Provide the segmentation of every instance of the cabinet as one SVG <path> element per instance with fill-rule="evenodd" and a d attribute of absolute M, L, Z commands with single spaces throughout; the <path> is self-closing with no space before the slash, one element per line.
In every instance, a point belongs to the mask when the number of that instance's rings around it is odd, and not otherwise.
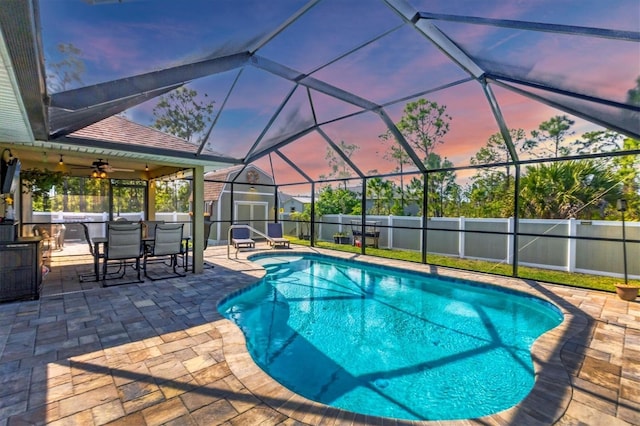
<path fill-rule="evenodd" d="M 10 242 L 8 241 L 0 242 L 0 302 L 28 299 L 38 299 L 42 283 L 42 240 L 38 237 L 27 237 Z"/>
<path fill-rule="evenodd" d="M 0 222 L 0 241 L 13 241 L 16 237 L 18 235 L 17 231 L 18 227 L 18 223 L 11 221 Z"/>

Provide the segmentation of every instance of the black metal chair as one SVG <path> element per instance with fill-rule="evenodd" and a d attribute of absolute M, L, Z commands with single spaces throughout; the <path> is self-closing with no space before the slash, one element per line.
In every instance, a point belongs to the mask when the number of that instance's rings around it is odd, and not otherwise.
<path fill-rule="evenodd" d="M 86 223 L 81 223 L 84 233 L 85 239 L 89 247 L 89 251 L 94 261 L 94 272 L 89 274 L 79 274 L 79 282 L 84 282 L 88 280 L 95 281 L 99 281 L 99 262 L 105 255 L 96 253 L 93 242 L 90 236 L 89 228 Z"/>

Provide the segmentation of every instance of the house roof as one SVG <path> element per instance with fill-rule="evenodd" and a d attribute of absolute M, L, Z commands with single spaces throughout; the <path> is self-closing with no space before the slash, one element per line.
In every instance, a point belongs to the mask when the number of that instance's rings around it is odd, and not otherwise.
<path fill-rule="evenodd" d="M 104 119 L 72 133 L 71 136 L 75 138 L 80 138 L 111 142 L 123 144 L 147 147 L 153 149 L 163 149 L 169 147 L 173 149 L 191 153 L 196 153 L 198 149 L 198 145 L 192 143 L 150 127 L 144 126 L 129 120 L 121 116 L 116 115 Z"/>
<path fill-rule="evenodd" d="M 206 173 L 204 177 L 205 180 L 204 185 L 204 201 L 217 201 L 221 194 L 231 173 L 236 172 L 242 169 L 242 166 L 236 166 Z M 215 180 L 219 182 L 211 182 Z"/>
<path fill-rule="evenodd" d="M 206 173 L 204 177 L 205 180 L 204 185 L 204 201 L 217 201 L 219 198 L 227 182 L 231 179 L 232 175 L 236 174 L 243 169 L 243 166 L 234 166 Z M 268 176 L 262 169 L 252 165 L 245 168 L 245 171 L 253 169 L 266 176 Z M 238 182 L 242 184 L 246 182 Z"/>

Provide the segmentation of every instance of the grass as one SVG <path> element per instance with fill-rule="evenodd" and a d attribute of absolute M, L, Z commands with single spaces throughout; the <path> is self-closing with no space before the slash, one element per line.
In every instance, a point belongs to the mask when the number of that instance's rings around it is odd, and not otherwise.
<path fill-rule="evenodd" d="M 537 281 L 559 284 L 575 287 L 611 292 L 615 292 L 615 284 L 623 282 L 620 278 L 593 275 L 519 266 L 518 271 L 519 278 L 530 279 Z M 479 260 L 465 259 L 428 254 L 426 263 L 440 266 L 512 277 L 513 271 L 512 265 Z M 421 253 L 400 250 L 396 250 L 367 247 L 366 254 L 374 256 L 419 263 L 421 262 Z M 361 253 L 361 248 L 356 246 L 335 244 L 331 242 L 318 241 L 316 247 L 358 254 Z M 291 243 L 307 246 L 311 245 L 309 241 L 290 237 Z M 629 280 L 629 284 L 640 285 L 640 280 Z"/>

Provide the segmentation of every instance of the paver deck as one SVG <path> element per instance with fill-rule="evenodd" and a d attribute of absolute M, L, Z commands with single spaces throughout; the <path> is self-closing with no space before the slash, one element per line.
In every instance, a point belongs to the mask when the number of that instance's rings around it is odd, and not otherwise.
<path fill-rule="evenodd" d="M 622 302 L 613 294 L 465 272 L 344 253 L 328 252 L 335 255 L 482 281 L 525 291 L 553 302 L 566 316 L 562 324 L 539 339 L 532 349 L 537 382 L 529 396 L 515 407 L 494 415 L 467 421 L 431 422 L 394 421 L 346 412 L 305 399 L 279 385 L 255 365 L 246 350 L 244 338 L 236 326 L 216 312 L 217 303 L 227 295 L 257 281 L 265 271 L 245 258 L 251 251 L 239 253 L 239 259 L 226 259 L 226 247 L 210 247 L 204 257 L 217 266 L 200 274 L 166 280 L 104 288 L 93 282 L 79 283 L 77 274 L 91 271 L 89 258 L 55 256 L 50 273 L 46 276 L 41 300 L 0 304 L 0 425 L 231 425 L 397 425 L 408 424 L 547 425 L 640 425 L 640 301 Z M 292 251 L 323 250 L 292 246 Z M 256 251 L 268 250 L 266 244 L 258 244 Z"/>

